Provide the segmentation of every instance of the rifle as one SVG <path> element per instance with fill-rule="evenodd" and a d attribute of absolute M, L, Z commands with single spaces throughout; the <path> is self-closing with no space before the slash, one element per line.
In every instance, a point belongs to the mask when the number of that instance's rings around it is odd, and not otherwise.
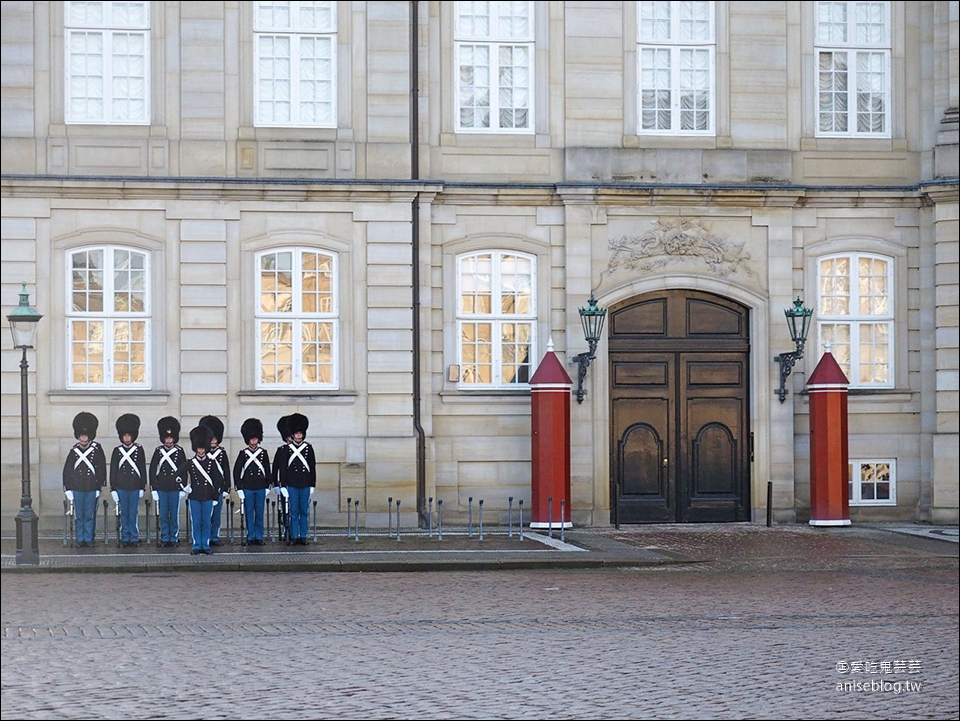
<path fill-rule="evenodd" d="M 245 525 L 245 508 L 244 510 L 245 503 L 242 499 L 239 504 L 240 524 L 241 546 L 246 546 L 247 544 Z"/>
<path fill-rule="evenodd" d="M 156 510 L 155 517 L 155 524 L 156 546 L 160 547 L 161 543 L 160 524 L 160 507 L 159 500 L 155 505 Z"/>
<path fill-rule="evenodd" d="M 280 492 L 278 499 L 278 526 L 280 530 L 280 540 L 289 542 L 292 538 L 291 534 L 291 530 L 289 526 L 289 518 L 288 499 Z"/>
<path fill-rule="evenodd" d="M 68 546 L 68 517 L 70 514 L 69 502 L 65 497 L 63 503 L 64 508 L 63 535 L 63 539 L 62 546 Z M 71 544 L 72 547 L 72 541 Z"/>
<path fill-rule="evenodd" d="M 119 501 L 115 505 L 115 523 L 117 539 L 117 544 L 119 548 L 122 545 L 121 540 L 121 523 Z"/>

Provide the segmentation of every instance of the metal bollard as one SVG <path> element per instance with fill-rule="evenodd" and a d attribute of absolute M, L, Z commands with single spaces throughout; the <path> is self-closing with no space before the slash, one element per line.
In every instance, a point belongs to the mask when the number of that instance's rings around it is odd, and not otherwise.
<path fill-rule="evenodd" d="M 480 499 L 478 503 L 479 509 L 479 536 L 478 540 L 481 541 L 483 540 L 483 499 Z"/>
<path fill-rule="evenodd" d="M 396 539 L 399 543 L 401 539 L 400 522 L 400 512 L 401 500 L 397 498 L 396 502 L 397 524 L 397 530 Z"/>
<path fill-rule="evenodd" d="M 508 498 L 508 537 L 513 538 L 512 514 L 513 495 Z"/>
<path fill-rule="evenodd" d="M 348 497 L 346 501 L 347 513 L 347 537 L 349 538 L 351 535 L 351 513 L 352 497 Z"/>
<path fill-rule="evenodd" d="M 552 506 L 553 498 L 551 495 L 548 499 L 548 538 L 552 538 Z"/>
<path fill-rule="evenodd" d="M 565 499 L 561 499 L 561 517 L 560 538 L 561 542 L 565 542 L 565 531 L 564 533 L 565 525 Z"/>
<path fill-rule="evenodd" d="M 388 497 L 387 506 L 388 504 L 388 537 L 392 537 L 392 511 L 393 497 Z"/>
<path fill-rule="evenodd" d="M 108 502 L 105 498 L 103 501 L 103 512 L 104 518 L 103 522 L 104 532 L 104 546 L 108 545 Z"/>
<path fill-rule="evenodd" d="M 524 540 L 523 527 L 523 501 L 521 498 L 518 502 L 519 510 L 519 540 L 522 541 Z"/>
<path fill-rule="evenodd" d="M 473 538 L 473 527 L 472 504 L 473 498 L 471 495 L 468 499 L 468 527 L 469 531 L 468 533 L 468 537 Z"/>
<path fill-rule="evenodd" d="M 318 501 L 314 500 L 313 503 L 313 541 L 316 542 L 317 540 L 317 507 Z"/>
<path fill-rule="evenodd" d="M 355 541 L 359 542 L 360 539 L 359 534 L 359 501 L 358 499 L 354 501 L 354 515 L 355 537 Z"/>
<path fill-rule="evenodd" d="M 231 499 L 229 499 L 227 511 L 228 517 L 228 541 L 231 546 L 234 542 L 234 526 L 233 519 L 235 502 Z M 225 506 L 227 504 L 225 500 Z"/>
<path fill-rule="evenodd" d="M 276 499 L 271 502 L 270 513 L 276 524 L 275 529 L 274 539 L 276 542 L 280 542 L 281 538 L 280 539 L 281 532 L 279 515 L 277 515 L 278 511 L 278 504 Z"/>
<path fill-rule="evenodd" d="M 433 497 L 429 497 L 428 502 L 428 538 L 432 538 L 433 536 L 432 522 L 433 502 Z"/>
<path fill-rule="evenodd" d="M 145 514 L 144 520 L 145 532 L 145 543 L 148 544 L 150 543 L 150 515 L 149 511 L 151 503 L 151 498 L 146 498 L 144 502 Z"/>
<path fill-rule="evenodd" d="M 68 524 L 69 502 L 65 497 L 63 503 L 64 512 L 63 521 L 63 535 L 62 544 L 65 548 L 68 544 Z"/>
<path fill-rule="evenodd" d="M 442 499 L 438 499 L 437 503 L 438 517 L 438 541 L 442 541 Z"/>

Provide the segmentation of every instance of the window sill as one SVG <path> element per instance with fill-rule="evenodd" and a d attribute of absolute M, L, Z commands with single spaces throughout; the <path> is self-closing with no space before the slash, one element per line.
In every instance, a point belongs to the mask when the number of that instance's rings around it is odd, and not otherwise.
<path fill-rule="evenodd" d="M 283 400 L 298 402 L 310 400 L 321 400 L 327 403 L 348 405 L 355 403 L 359 394 L 355 391 L 340 390 L 277 389 L 279 390 L 241 390 L 237 394 L 242 404 L 247 405 L 273 405 Z"/>
<path fill-rule="evenodd" d="M 48 391 L 47 395 L 52 404 L 75 404 L 79 401 L 96 405 L 117 401 L 127 403 L 144 403 L 153 405 L 166 403 L 170 395 L 169 391 L 161 390 L 125 389 L 101 389 L 61 389 Z"/>
<path fill-rule="evenodd" d="M 465 405 L 478 404 L 516 405 L 521 406 L 528 410 L 531 400 L 531 392 L 529 388 L 514 390 L 499 389 L 461 390 L 453 387 L 440 391 L 440 396 L 444 404 L 461 404 Z"/>

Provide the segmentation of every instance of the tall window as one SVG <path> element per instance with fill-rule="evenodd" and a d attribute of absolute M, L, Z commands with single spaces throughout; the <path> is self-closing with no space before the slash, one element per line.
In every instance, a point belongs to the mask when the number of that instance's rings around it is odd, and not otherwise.
<path fill-rule="evenodd" d="M 535 350 L 536 325 L 535 258 L 506 251 L 491 251 L 462 256 L 458 260 L 458 315 L 460 387 L 481 388 L 512 387 L 529 382 Z"/>
<path fill-rule="evenodd" d="M 71 2 L 65 2 L 66 122 L 94 124 L 148 124 L 150 120 L 149 92 L 150 88 L 150 2 Z"/>
<path fill-rule="evenodd" d="M 818 282 L 819 294 L 817 319 L 821 353 L 830 343 L 830 350 L 853 387 L 893 387 L 893 306 L 892 259 L 864 254 L 854 253 L 819 259 Z"/>
<path fill-rule="evenodd" d="M 336 277 L 336 256 L 315 250 L 294 248 L 262 252 L 258 257 L 258 303 L 256 317 L 258 332 L 258 387 L 320 388 L 333 389 L 338 387 L 338 295 Z"/>
<path fill-rule="evenodd" d="M 150 326 L 150 290 L 149 257 L 147 253 L 127 248 L 107 246 L 79 249 L 68 254 L 68 267 L 70 292 L 66 310 L 69 354 L 68 387 L 146 388 L 150 386 L 149 350 Z"/>
<path fill-rule="evenodd" d="M 868 136 L 889 137 L 890 79 L 891 69 L 890 2 L 837 1 L 816 3 L 816 56 L 818 80 L 818 116 L 817 135 L 822 136 Z"/>
<path fill-rule="evenodd" d="M 455 48 L 458 71 L 457 90 L 457 129 L 463 131 L 533 132 L 532 112 L 534 44 L 533 2 L 523 1 L 456 2 L 456 37 Z"/>
<path fill-rule="evenodd" d="M 337 43 L 336 2 L 255 2 L 254 34 L 256 62 L 256 88 L 255 92 L 256 124 L 261 126 L 336 127 L 336 47 Z"/>
<path fill-rule="evenodd" d="M 896 461 L 892 459 L 880 460 L 850 460 L 849 465 L 850 480 L 848 494 L 850 505 L 861 506 L 896 505 Z"/>
<path fill-rule="evenodd" d="M 638 12 L 639 132 L 645 134 L 708 135 L 715 133 L 715 50 L 714 3 L 683 1 L 640 1 Z"/>

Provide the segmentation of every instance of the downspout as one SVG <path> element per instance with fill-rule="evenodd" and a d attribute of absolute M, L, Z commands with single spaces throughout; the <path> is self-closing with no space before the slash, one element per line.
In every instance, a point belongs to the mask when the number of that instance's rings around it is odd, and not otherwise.
<path fill-rule="evenodd" d="M 425 434 L 421 421 L 421 331 L 420 314 L 421 304 L 419 260 L 420 249 L 419 194 L 417 190 L 412 201 L 411 217 L 412 249 L 412 313 L 413 423 L 417 438 L 416 459 L 416 504 L 420 526 L 426 525 L 426 467 Z M 410 116 L 411 180 L 420 180 L 419 162 L 418 63 L 418 0 L 410 0 Z"/>

